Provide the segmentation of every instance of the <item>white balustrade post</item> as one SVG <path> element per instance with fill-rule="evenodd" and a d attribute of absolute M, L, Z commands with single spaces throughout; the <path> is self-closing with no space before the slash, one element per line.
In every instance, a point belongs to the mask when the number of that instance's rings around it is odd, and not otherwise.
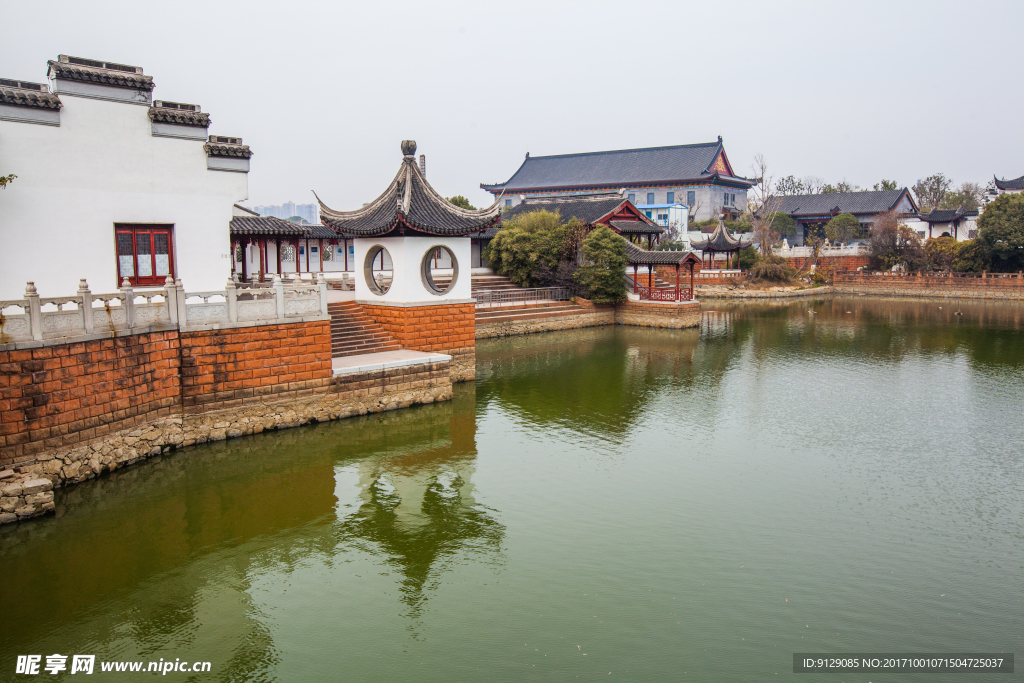
<path fill-rule="evenodd" d="M 40 299 L 37 291 L 34 282 L 30 281 L 26 283 L 25 298 L 28 302 L 29 306 L 29 310 L 30 332 L 33 340 L 42 340 L 42 319 Z"/>
<path fill-rule="evenodd" d="M 277 318 L 281 320 L 285 319 L 285 304 L 283 283 L 279 275 L 275 274 L 273 277 L 272 282 L 276 300 Z"/>
<path fill-rule="evenodd" d="M 326 280 L 322 272 L 317 274 L 316 281 L 318 286 L 319 292 L 321 315 L 326 317 L 328 314 L 327 285 Z"/>
<path fill-rule="evenodd" d="M 187 313 L 186 298 L 182 282 L 180 278 L 174 280 L 174 285 L 176 292 L 177 317 L 180 330 L 184 330 L 187 326 Z"/>
<path fill-rule="evenodd" d="M 125 308 L 126 318 L 126 324 L 129 329 L 134 328 L 134 298 L 133 289 L 128 278 L 124 278 L 120 287 L 123 297 L 123 304 Z"/>
<path fill-rule="evenodd" d="M 77 293 L 80 299 L 80 309 L 82 313 L 84 329 L 86 334 L 92 334 L 94 331 L 94 323 L 92 307 L 92 297 L 86 279 L 80 279 L 79 287 Z"/>
<path fill-rule="evenodd" d="M 237 308 L 237 287 L 234 279 L 230 278 L 226 284 L 226 302 L 229 321 L 234 324 L 238 319 Z"/>
<path fill-rule="evenodd" d="M 165 278 L 164 289 L 164 293 L 165 305 L 167 309 L 169 323 L 176 326 L 178 325 L 177 291 L 172 277 L 169 275 Z"/>

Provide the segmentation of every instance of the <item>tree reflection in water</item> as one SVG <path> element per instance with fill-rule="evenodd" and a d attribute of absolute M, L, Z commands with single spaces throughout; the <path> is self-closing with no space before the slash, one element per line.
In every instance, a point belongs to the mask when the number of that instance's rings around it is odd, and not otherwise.
<path fill-rule="evenodd" d="M 350 545 L 376 556 L 381 556 L 402 575 L 401 600 L 410 607 L 410 616 L 419 617 L 426 600 L 426 592 L 438 584 L 440 575 L 448 565 L 468 553 L 486 560 L 488 556 L 499 557 L 505 529 L 494 517 L 495 512 L 474 501 L 472 478 L 476 456 L 475 392 L 471 385 L 459 388 L 450 407 L 446 429 L 438 430 L 437 410 L 425 411 L 421 421 L 411 414 L 382 417 L 382 422 L 391 424 L 375 431 L 376 452 L 363 454 L 352 467 L 358 479 L 358 501 L 356 510 L 340 519 L 337 529 L 342 546 Z"/>

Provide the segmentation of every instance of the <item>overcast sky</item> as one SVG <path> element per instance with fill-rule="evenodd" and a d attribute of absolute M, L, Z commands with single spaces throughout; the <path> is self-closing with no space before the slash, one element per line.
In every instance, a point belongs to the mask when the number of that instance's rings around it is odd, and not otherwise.
<path fill-rule="evenodd" d="M 243 137 L 255 153 L 249 178 L 249 205 L 312 201 L 312 189 L 331 207 L 351 210 L 379 195 L 398 169 L 400 140 L 413 137 L 427 157 L 427 178 L 445 195 L 464 194 L 477 206 L 490 202 L 478 184 L 508 180 L 528 153 L 542 155 L 705 142 L 722 135 L 736 173 L 749 174 L 753 155 L 763 152 L 773 175 L 811 175 L 868 186 L 886 177 L 905 185 L 940 171 L 958 182 L 1024 175 L 1024 1 L 734 2 L 386 2 L 49 2 L 4 0 L 0 77 L 43 82 L 47 60 L 65 54 L 142 66 L 156 80 L 155 98 L 199 104 L 212 118 L 211 133 Z"/>

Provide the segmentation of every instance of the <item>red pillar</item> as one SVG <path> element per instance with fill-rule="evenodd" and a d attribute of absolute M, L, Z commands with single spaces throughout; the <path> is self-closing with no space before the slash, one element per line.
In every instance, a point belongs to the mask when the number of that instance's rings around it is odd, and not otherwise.
<path fill-rule="evenodd" d="M 323 240 L 318 240 L 318 246 L 319 262 L 320 260 L 319 267 L 319 272 L 323 272 Z"/>
<path fill-rule="evenodd" d="M 692 301 L 694 289 L 694 265 L 691 261 L 690 266 L 690 297 Z"/>
<path fill-rule="evenodd" d="M 277 262 L 277 272 L 278 276 L 283 275 L 281 263 L 281 242 L 280 238 L 275 238 L 276 264 Z"/>
<path fill-rule="evenodd" d="M 633 265 L 634 276 L 633 279 L 633 293 L 636 294 L 637 292 L 637 265 L 635 262 Z"/>
<path fill-rule="evenodd" d="M 258 240 L 259 262 L 259 281 L 264 283 L 266 268 L 265 238 L 261 238 Z"/>
<path fill-rule="evenodd" d="M 679 265 L 677 262 L 675 265 L 675 279 L 676 283 L 675 294 L 675 299 L 678 303 L 679 299 L 679 289 L 680 291 L 679 282 Z"/>
<path fill-rule="evenodd" d="M 248 271 L 247 267 L 248 257 L 248 252 L 249 240 L 245 240 L 247 241 L 243 244 L 242 257 L 242 282 L 247 281 L 248 277 Z"/>

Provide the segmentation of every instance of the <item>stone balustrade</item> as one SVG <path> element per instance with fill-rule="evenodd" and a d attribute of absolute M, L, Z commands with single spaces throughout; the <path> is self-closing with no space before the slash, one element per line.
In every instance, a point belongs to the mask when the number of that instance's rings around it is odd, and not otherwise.
<path fill-rule="evenodd" d="M 819 257 L 865 256 L 871 253 L 868 245 L 861 243 L 834 245 L 826 243 L 819 252 Z M 774 254 L 786 258 L 808 258 L 812 256 L 812 249 L 808 246 L 789 246 L 785 241 L 782 247 L 777 247 L 773 250 Z"/>
<path fill-rule="evenodd" d="M 135 289 L 125 279 L 117 293 L 93 294 L 83 278 L 75 296 L 40 297 L 33 282 L 27 282 L 24 299 L 0 300 L 0 348 L 79 340 L 174 329 L 190 331 L 249 325 L 328 319 L 327 304 L 327 282 L 319 273 L 314 283 L 284 283 L 277 275 L 268 286 L 244 286 L 229 280 L 222 291 L 186 292 L 180 279 L 167 278 L 163 288 Z"/>

